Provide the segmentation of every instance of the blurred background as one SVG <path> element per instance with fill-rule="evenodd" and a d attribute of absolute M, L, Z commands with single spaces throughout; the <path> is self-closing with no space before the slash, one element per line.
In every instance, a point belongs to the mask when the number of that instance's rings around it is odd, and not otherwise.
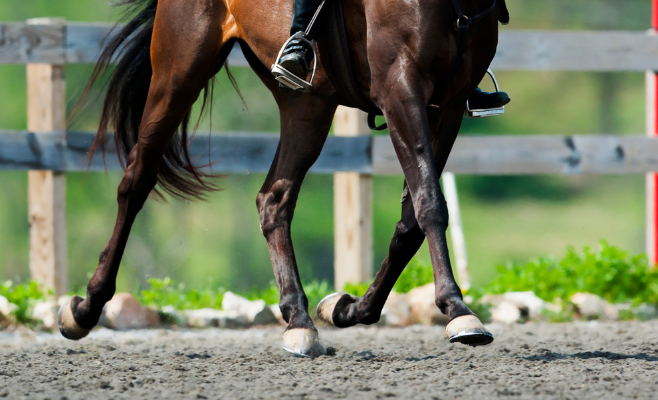
<path fill-rule="evenodd" d="M 503 177 L 457 176 L 457 181 L 473 285 L 478 288 L 494 279 L 497 265 L 544 255 L 562 255 L 568 246 L 596 245 L 601 239 L 635 253 L 644 252 L 644 177 L 640 175 L 621 176 L 507 176 Z M 266 287 L 273 278 L 266 243 L 260 232 L 255 197 L 265 177 L 261 174 L 231 175 L 220 181 L 223 191 L 211 194 L 206 202 L 193 202 L 149 200 L 135 223 L 118 278 L 118 291 L 133 291 L 145 285 L 147 277 L 170 277 L 193 288 L 222 287 L 240 292 Z M 645 129 L 644 75 L 640 73 L 501 72 L 496 75 L 502 87 L 512 98 L 504 116 L 482 120 L 465 120 L 462 134 L 642 134 Z M 112 231 L 116 212 L 116 189 L 122 173 L 68 173 L 67 193 L 68 271 L 70 289 L 84 288 Z M 500 29 L 643 30 L 650 28 L 650 0 L 507 0 L 512 23 Z M 333 280 L 333 179 L 331 175 L 309 175 L 302 189 L 292 230 L 302 280 Z M 218 74 L 212 110 L 202 120 L 197 134 L 206 136 L 209 131 L 245 131 L 278 133 L 279 116 L 271 95 L 248 68 L 232 68 L 247 105 L 242 104 L 223 71 Z M 0 279 L 29 280 L 29 225 L 27 219 L 27 173 L 0 170 Z M 116 22 L 122 11 L 105 0 L 5 0 L 0 3 L 0 21 L 21 21 L 36 17 L 64 17 L 69 21 Z M 374 227 L 375 271 L 384 258 L 398 217 L 402 177 L 374 177 Z M 26 129 L 26 87 L 25 66 L 0 65 L 0 129 Z M 68 107 L 72 110 L 93 66 L 69 65 L 66 70 Z M 98 104 L 92 104 L 69 124 L 69 130 L 95 130 L 99 112 Z M 416 256 L 421 263 L 430 262 L 425 245 Z"/>

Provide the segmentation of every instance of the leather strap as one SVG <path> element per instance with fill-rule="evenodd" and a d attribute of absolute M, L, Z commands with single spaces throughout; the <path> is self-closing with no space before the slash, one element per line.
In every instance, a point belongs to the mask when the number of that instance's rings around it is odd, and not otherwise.
<path fill-rule="evenodd" d="M 348 106 L 360 109 L 368 113 L 378 115 L 383 115 L 380 109 L 368 98 L 363 93 L 359 87 L 355 76 L 350 54 L 350 49 L 343 15 L 342 0 L 331 0 L 328 5 L 330 9 L 324 20 L 326 21 L 326 28 L 321 31 L 325 38 L 329 57 L 329 62 L 335 81 L 337 90 L 346 101 Z"/>

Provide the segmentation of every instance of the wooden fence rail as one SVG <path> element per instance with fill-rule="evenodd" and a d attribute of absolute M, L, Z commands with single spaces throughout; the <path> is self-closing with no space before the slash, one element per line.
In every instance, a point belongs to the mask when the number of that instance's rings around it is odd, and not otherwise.
<path fill-rule="evenodd" d="M 501 30 L 497 55 L 491 66 L 496 70 L 518 70 L 605 71 L 635 71 L 658 70 L 658 37 L 644 32 L 614 31 L 610 32 L 592 31 L 559 31 L 525 30 L 519 31 Z M 112 24 L 68 23 L 63 26 L 56 26 L 11 22 L 0 24 L 0 64 L 16 64 L 39 63 L 55 64 L 72 63 L 95 63 L 103 41 L 112 28 Z M 248 66 L 246 61 L 237 46 L 229 58 L 229 64 L 237 66 Z"/>
<path fill-rule="evenodd" d="M 66 289 L 66 258 L 64 197 L 66 172 L 83 171 L 119 170 L 120 166 L 112 145 L 104 160 L 98 155 L 89 165 L 85 157 L 94 135 L 90 133 L 66 132 L 64 109 L 64 73 L 66 64 L 96 62 L 103 43 L 113 25 L 92 23 L 68 23 L 60 19 L 32 19 L 26 23 L 14 22 L 0 23 L 0 64 L 28 65 L 28 131 L 0 131 L 0 169 L 28 170 L 31 235 L 31 274 L 61 295 Z M 640 136 L 578 135 L 571 136 L 463 136 L 458 139 L 447 165 L 447 171 L 468 174 L 614 174 L 649 173 L 658 169 L 658 140 Z M 389 137 L 372 136 L 364 126 L 362 112 L 339 107 L 335 121 L 335 136 L 329 138 L 320 158 L 310 172 L 335 174 L 334 187 L 336 214 L 346 216 L 336 222 L 336 287 L 340 289 L 343 283 L 365 281 L 372 277 L 372 224 L 371 175 L 387 175 L 402 174 Z M 501 30 L 497 56 L 491 67 L 497 70 L 624 71 L 658 71 L 658 37 L 646 32 L 530 31 Z M 264 172 L 268 170 L 278 142 L 277 134 L 228 133 L 208 136 L 201 134 L 191 142 L 192 151 L 202 163 L 211 160 L 213 171 L 228 173 Z M 247 66 L 246 60 L 236 45 L 228 59 L 231 66 Z M 648 126 L 657 126 L 653 112 L 655 100 L 651 90 Z M 648 230 L 649 242 L 657 235 Z M 646 201 L 653 206 L 656 202 L 652 197 Z"/>
<path fill-rule="evenodd" d="M 640 174 L 658 170 L 658 139 L 637 135 L 574 135 L 570 136 L 548 135 L 510 135 L 478 136 L 462 135 L 457 138 L 446 167 L 447 171 L 462 174 L 496 175 L 559 174 Z M 65 136 L 61 133 L 33 133 L 26 131 L 0 131 L 0 170 L 104 171 L 121 169 L 113 144 L 108 143 L 105 161 L 99 153 L 90 164 L 86 155 L 94 137 L 93 133 L 70 132 Z M 268 171 L 279 141 L 278 134 L 226 132 L 209 135 L 197 135 L 191 142 L 191 153 L 200 164 L 212 162 L 212 170 L 221 173 L 264 173 Z M 353 137 L 329 136 L 319 159 L 311 169 L 313 173 L 333 174 L 339 172 L 348 172 L 371 175 L 401 175 L 402 173 L 389 136 L 362 135 Z"/>

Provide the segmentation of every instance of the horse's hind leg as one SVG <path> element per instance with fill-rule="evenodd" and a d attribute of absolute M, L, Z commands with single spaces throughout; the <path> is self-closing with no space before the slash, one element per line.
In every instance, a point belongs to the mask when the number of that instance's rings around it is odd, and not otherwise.
<path fill-rule="evenodd" d="M 128 157 L 126 171 L 118 189 L 118 215 L 111 238 L 101 254 L 98 266 L 88 285 L 86 299 L 75 296 L 59 312 L 59 325 L 61 333 L 69 339 L 81 339 L 97 324 L 104 305 L 113 297 L 120 262 L 134 220 L 157 181 L 158 166 L 172 137 L 186 114 L 197 98 L 200 92 L 228 55 L 231 46 L 222 46 L 220 30 L 218 26 L 219 21 L 201 20 L 195 22 L 192 17 L 187 23 L 196 27 L 192 30 L 180 25 L 185 18 L 180 18 L 180 12 L 201 17 L 193 5 L 197 2 L 190 2 L 179 11 L 162 6 L 170 3 L 162 1 L 158 10 L 151 48 L 153 73 L 137 142 Z M 166 31 L 159 31 L 158 26 L 166 27 Z"/>
<path fill-rule="evenodd" d="M 278 102 L 281 109 L 281 138 L 274 161 L 264 184 L 257 197 L 257 205 L 260 215 L 261 230 L 267 241 L 277 285 L 280 293 L 280 306 L 283 318 L 289 324 L 283 336 L 283 349 L 297 355 L 312 356 L 323 354 L 325 349 L 320 346 L 317 332 L 308 313 L 308 302 L 301 283 L 294 254 L 290 231 L 292 219 L 300 188 L 306 173 L 318 157 L 326 139 L 336 107 L 313 98 L 306 99 L 302 97 Z"/>
<path fill-rule="evenodd" d="M 389 245 L 389 252 L 375 278 L 364 295 L 357 298 L 348 294 L 339 294 L 325 299 L 318 307 L 318 314 L 325 321 L 338 327 L 347 327 L 359 324 L 372 324 L 379 321 L 383 307 L 395 283 L 406 266 L 425 240 L 425 236 L 419 226 L 411 199 L 408 194 L 402 201 L 401 219 L 396 225 L 394 234 Z M 429 116 L 431 132 L 436 132 L 432 145 L 434 158 L 438 174 L 442 172 L 457 135 L 463 119 L 463 107 L 459 105 L 446 112 L 432 111 Z M 404 190 L 409 191 L 405 180 Z"/>

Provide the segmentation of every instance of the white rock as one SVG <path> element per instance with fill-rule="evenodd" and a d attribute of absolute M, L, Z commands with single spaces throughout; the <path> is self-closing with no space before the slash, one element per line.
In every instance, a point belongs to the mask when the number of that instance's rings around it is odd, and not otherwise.
<path fill-rule="evenodd" d="M 237 313 L 245 317 L 250 324 L 261 325 L 276 323 L 278 322 L 270 307 L 268 307 L 264 300 L 259 300 L 251 301 L 243 297 L 230 292 L 226 292 L 223 297 L 222 303 L 222 307 L 224 311 Z"/>
<path fill-rule="evenodd" d="M 436 304 L 435 297 L 435 290 L 434 283 L 428 283 L 428 284 L 415 288 L 408 292 L 406 297 L 410 308 L 411 319 L 415 323 L 420 323 L 430 325 L 435 325 L 439 324 L 446 325 L 449 320 L 448 316 L 442 313 Z"/>
<path fill-rule="evenodd" d="M 508 292 L 504 294 L 496 295 L 486 295 L 482 297 L 482 303 L 490 305 L 495 309 L 504 302 L 509 302 L 514 304 L 519 310 L 521 316 L 528 316 L 532 318 L 537 318 L 541 316 L 542 310 L 546 309 L 548 304 L 543 300 L 539 298 L 531 291 L 525 292 Z M 509 305 L 505 305 L 502 310 L 506 310 Z M 492 319 L 494 319 L 492 313 Z"/>
<path fill-rule="evenodd" d="M 508 300 L 503 300 L 491 309 L 491 318 L 493 322 L 499 322 L 509 324 L 515 323 L 521 321 L 522 313 L 518 306 L 515 302 Z"/>
<path fill-rule="evenodd" d="M 231 312 L 207 308 L 204 309 L 190 310 L 185 311 L 184 313 L 187 319 L 187 323 L 189 326 L 201 328 L 215 327 L 226 328 L 232 328 L 243 327 L 249 325 L 249 322 L 246 317 L 235 312 Z"/>
<path fill-rule="evenodd" d="M 99 321 L 99 325 L 112 329 L 122 330 L 135 329 L 139 329 L 159 325 L 159 317 L 156 310 L 142 306 L 130 293 L 117 293 L 104 307 Z"/>
<path fill-rule="evenodd" d="M 6 318 L 14 311 L 18 308 L 18 306 L 14 304 L 9 302 L 5 297 L 1 296 L 0 297 L 0 315 L 1 315 Z"/>
<path fill-rule="evenodd" d="M 413 323 L 411 316 L 411 310 L 407 299 L 407 295 L 394 292 L 391 292 L 389 295 L 382 312 L 382 315 L 385 319 L 385 323 L 390 326 L 406 326 Z"/>
<path fill-rule="evenodd" d="M 589 293 L 575 293 L 570 299 L 577 307 L 579 313 L 584 317 L 588 319 L 602 319 L 617 320 L 619 317 L 619 310 L 613 305 L 596 295 Z"/>
<path fill-rule="evenodd" d="M 57 327 L 57 314 L 59 309 L 59 305 L 54 301 L 50 301 L 40 302 L 35 304 L 32 311 L 32 318 L 38 320 L 42 321 L 43 326 L 48 329 L 52 330 Z"/>
<path fill-rule="evenodd" d="M 288 325 L 285 321 L 282 316 L 282 313 L 280 309 L 279 304 L 275 304 L 270 306 L 270 309 L 277 320 L 281 325 Z"/>

